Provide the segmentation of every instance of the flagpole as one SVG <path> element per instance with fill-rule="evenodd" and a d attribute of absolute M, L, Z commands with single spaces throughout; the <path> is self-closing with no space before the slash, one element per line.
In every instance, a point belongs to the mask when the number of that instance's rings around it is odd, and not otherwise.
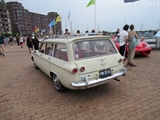
<path fill-rule="evenodd" d="M 158 7 L 159 11 L 158 9 L 159 13 L 158 14 L 159 16 L 159 32 L 160 30 L 160 0 L 159 1 Z"/>
<path fill-rule="evenodd" d="M 87 30 L 89 30 L 88 27 L 88 23 L 87 26 Z"/>
<path fill-rule="evenodd" d="M 65 29 L 67 29 L 67 25 L 66 18 L 65 19 Z"/>
<path fill-rule="evenodd" d="M 60 27 L 59 34 L 61 35 L 63 33 L 62 26 L 62 19 L 61 17 Z"/>
<path fill-rule="evenodd" d="M 56 26 L 57 22 L 54 26 L 55 30 L 54 28 L 55 32 L 55 36 L 56 34 Z"/>
<path fill-rule="evenodd" d="M 94 4 L 95 7 L 94 8 L 95 12 L 94 10 L 94 15 L 95 19 L 94 17 L 95 20 L 94 23 L 95 21 L 94 25 L 95 23 L 94 29 L 95 27 L 95 33 L 96 31 L 96 2 L 95 0 L 95 6 Z"/>
<path fill-rule="evenodd" d="M 72 22 L 70 20 L 70 32 L 72 35 Z"/>
<path fill-rule="evenodd" d="M 51 32 L 52 38 L 53 36 L 54 32 L 53 34 L 54 28 L 54 26 L 51 26 L 52 31 Z"/>

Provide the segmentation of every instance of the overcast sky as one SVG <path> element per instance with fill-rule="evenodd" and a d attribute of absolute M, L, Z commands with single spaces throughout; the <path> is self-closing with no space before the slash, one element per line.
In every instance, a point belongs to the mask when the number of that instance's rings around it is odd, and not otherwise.
<path fill-rule="evenodd" d="M 96 27 L 97 32 L 99 30 L 101 31 L 103 30 L 115 32 L 119 27 L 122 31 L 122 29 L 125 23 L 129 24 L 134 24 L 135 26 L 135 30 L 155 30 L 160 28 L 160 4 L 159 6 L 160 0 L 141 0 L 136 2 L 130 3 L 124 3 L 124 0 L 96 0 L 96 11 L 94 5 L 92 5 L 87 8 L 86 6 L 90 0 L 16 0 L 17 1 L 21 3 L 24 7 L 24 8 L 30 10 L 28 11 L 46 15 L 47 15 L 48 12 L 56 12 L 61 15 L 62 19 L 62 27 L 63 31 L 66 27 L 70 30 L 71 30 L 70 23 L 71 20 L 72 24 L 72 31 L 77 32 L 75 31 L 79 29 L 82 33 L 83 32 L 88 29 L 90 31 Z M 70 9 L 70 21 L 68 21 L 67 17 L 69 12 Z M 5 0 L 5 2 L 14 1 L 16 1 L 14 0 Z M 96 20 L 95 18 L 96 15 Z"/>

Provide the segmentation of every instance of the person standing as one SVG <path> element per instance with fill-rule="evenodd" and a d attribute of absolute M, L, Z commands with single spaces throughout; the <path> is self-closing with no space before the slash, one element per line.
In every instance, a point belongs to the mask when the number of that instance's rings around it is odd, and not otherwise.
<path fill-rule="evenodd" d="M 19 40 L 21 47 L 22 49 L 23 47 L 23 36 L 20 36 L 20 42 Z"/>
<path fill-rule="evenodd" d="M 95 33 L 95 32 L 94 28 L 91 32 L 91 33 Z"/>
<path fill-rule="evenodd" d="M 16 40 L 18 47 L 19 45 L 19 37 L 20 36 L 16 35 Z"/>
<path fill-rule="evenodd" d="M 68 29 L 65 29 L 64 37 L 68 39 L 70 37 L 70 33 L 69 33 Z"/>
<path fill-rule="evenodd" d="M 120 29 L 118 28 L 116 32 L 115 37 L 118 37 L 119 32 L 120 34 Z"/>
<path fill-rule="evenodd" d="M 38 36 L 35 36 L 34 40 L 33 38 L 32 41 L 34 48 L 34 50 L 38 50 L 39 48 L 39 42 L 38 38 L 39 40 Z"/>
<path fill-rule="evenodd" d="M 128 58 L 127 56 L 128 60 L 128 64 L 126 64 L 132 67 L 136 67 L 137 66 L 133 63 L 133 59 L 135 55 L 136 45 L 132 46 L 131 43 L 132 43 L 134 38 L 138 39 L 138 35 L 137 34 L 134 30 L 134 25 L 132 25 L 134 24 L 130 25 L 130 30 L 128 36 Z"/>
<path fill-rule="evenodd" d="M 14 41 L 12 36 L 10 36 L 9 38 L 9 42 L 8 45 L 9 43 L 12 49 L 13 47 L 13 45 Z"/>
<path fill-rule="evenodd" d="M 30 54 L 32 49 L 33 50 L 32 40 L 31 39 L 31 35 L 28 35 L 27 40 L 27 44 L 29 51 Z"/>
<path fill-rule="evenodd" d="M 126 44 L 128 40 L 128 31 L 127 33 L 129 26 L 127 23 L 123 28 L 123 29 L 118 35 L 120 40 L 119 47 L 119 51 L 121 55 L 125 57 L 126 55 Z"/>
<path fill-rule="evenodd" d="M 85 36 L 88 36 L 88 30 L 85 31 Z"/>
<path fill-rule="evenodd" d="M 77 30 L 76 35 L 77 36 L 81 36 L 80 31 L 81 30 Z"/>
<path fill-rule="evenodd" d="M 5 56 L 4 51 L 4 46 L 6 46 L 6 42 L 5 37 L 1 35 L 1 31 L 0 33 L 0 55 Z"/>

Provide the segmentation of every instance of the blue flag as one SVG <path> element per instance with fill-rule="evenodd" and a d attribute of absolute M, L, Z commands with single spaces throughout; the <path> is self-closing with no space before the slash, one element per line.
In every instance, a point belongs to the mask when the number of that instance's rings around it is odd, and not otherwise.
<path fill-rule="evenodd" d="M 125 3 L 138 1 L 140 0 L 124 0 Z"/>
<path fill-rule="evenodd" d="M 55 20 L 52 20 L 54 21 L 50 21 L 52 22 L 47 25 L 50 27 L 55 25 Z"/>

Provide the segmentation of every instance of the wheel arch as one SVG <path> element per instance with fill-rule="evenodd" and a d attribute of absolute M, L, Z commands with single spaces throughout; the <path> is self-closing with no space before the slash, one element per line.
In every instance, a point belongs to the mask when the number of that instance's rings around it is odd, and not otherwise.
<path fill-rule="evenodd" d="M 62 88 L 58 90 L 56 91 L 62 92 L 66 91 L 67 88 L 65 87 L 58 75 L 58 73 L 57 75 L 54 71 L 50 71 L 50 75 L 53 80 L 55 75 L 56 76 L 59 78 L 60 83 L 62 87 Z"/>

